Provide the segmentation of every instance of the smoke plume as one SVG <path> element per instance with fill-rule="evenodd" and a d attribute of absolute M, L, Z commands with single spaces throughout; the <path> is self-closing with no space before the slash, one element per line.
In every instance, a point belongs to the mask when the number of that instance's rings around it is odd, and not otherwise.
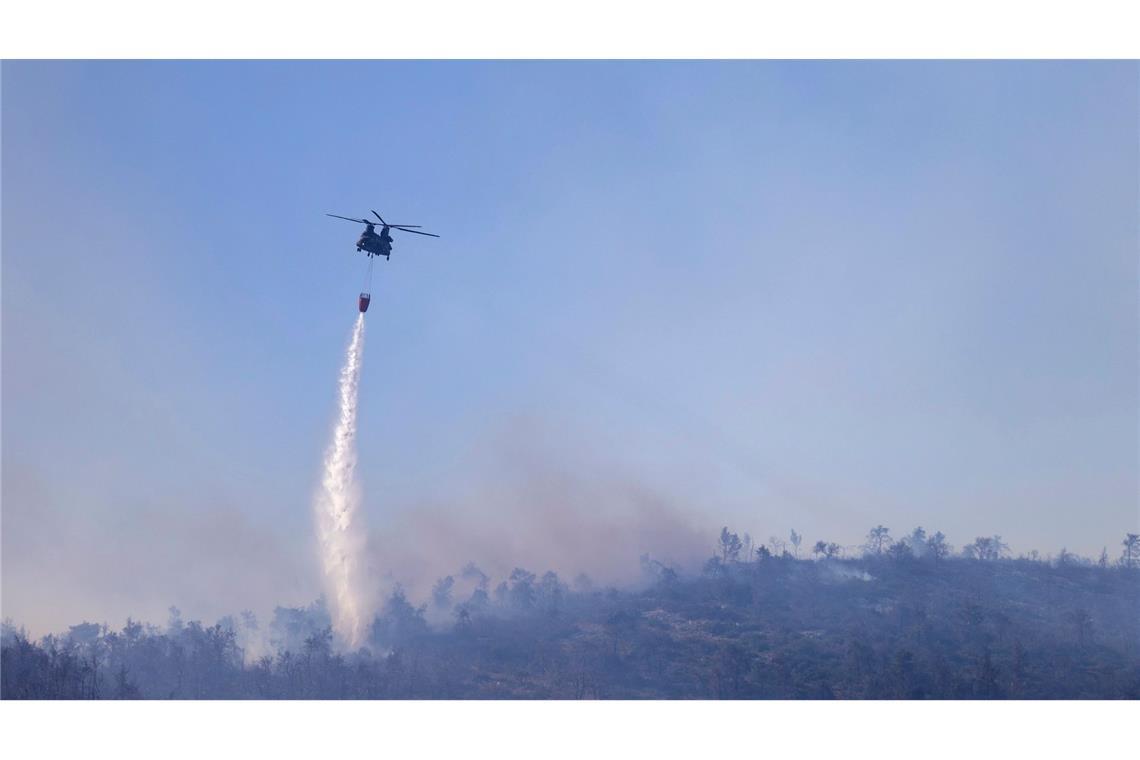
<path fill-rule="evenodd" d="M 315 504 L 316 517 L 326 588 L 331 602 L 334 630 L 351 647 L 357 647 L 363 639 L 364 625 L 369 616 L 365 595 L 361 590 L 363 568 L 362 555 L 366 540 L 366 533 L 359 510 L 360 490 L 354 478 L 357 457 L 355 445 L 358 389 L 364 342 L 364 314 L 360 313 L 356 322 L 339 381 L 339 411 L 331 442 L 325 457 L 323 479 Z"/>

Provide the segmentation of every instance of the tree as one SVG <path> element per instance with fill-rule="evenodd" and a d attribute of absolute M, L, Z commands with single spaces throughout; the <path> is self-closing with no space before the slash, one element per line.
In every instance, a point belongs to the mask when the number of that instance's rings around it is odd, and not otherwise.
<path fill-rule="evenodd" d="M 181 634 L 184 626 L 182 619 L 180 610 L 174 606 L 168 608 L 169 614 L 167 632 L 169 636 L 176 637 Z"/>
<path fill-rule="evenodd" d="M 1003 542 L 1000 536 L 996 535 L 991 537 L 977 537 L 973 543 L 964 547 L 962 553 L 964 557 L 985 561 L 995 561 L 1002 558 L 1008 550 L 1008 545 Z"/>
<path fill-rule="evenodd" d="M 470 597 L 462 606 L 469 612 L 477 612 L 485 610 L 490 604 L 490 597 L 485 588 L 477 587 L 473 591 Z"/>
<path fill-rule="evenodd" d="M 911 534 L 903 539 L 915 557 L 924 557 L 928 550 L 928 540 L 925 530 L 920 526 L 914 529 Z"/>
<path fill-rule="evenodd" d="M 139 688 L 135 684 L 131 683 L 128 677 L 128 671 L 125 664 L 121 664 L 116 674 L 116 686 L 114 694 L 115 698 L 127 700 L 140 699 L 141 695 Z"/>
<path fill-rule="evenodd" d="M 772 549 L 773 556 L 783 556 L 786 552 L 786 542 L 772 535 L 769 539 L 769 543 Z"/>
<path fill-rule="evenodd" d="M 725 574 L 725 565 L 719 556 L 713 555 L 704 564 L 702 571 L 706 576 L 713 578 L 720 577 Z"/>
<path fill-rule="evenodd" d="M 798 554 L 802 541 L 802 535 L 798 533 L 794 528 L 790 532 L 790 541 L 794 548 L 795 557 L 798 559 Z"/>
<path fill-rule="evenodd" d="M 331 625 L 323 629 L 315 632 L 305 639 L 303 647 L 304 654 L 310 659 L 316 658 L 321 659 L 331 656 L 333 635 Z"/>
<path fill-rule="evenodd" d="M 463 604 L 456 608 L 455 613 L 457 620 L 456 625 L 456 629 L 462 631 L 468 631 L 471 627 L 471 612 L 466 604 Z"/>
<path fill-rule="evenodd" d="M 426 634 L 428 630 L 424 617 L 425 608 L 413 606 L 407 599 L 402 587 L 396 586 L 386 602 L 380 615 L 375 618 L 371 631 L 371 641 L 381 647 L 392 647 L 405 645 Z M 319 635 L 311 635 L 306 638 L 306 647 L 310 647 L 310 642 L 319 642 Z M 322 634 L 323 630 L 316 633 Z"/>
<path fill-rule="evenodd" d="M 100 635 L 102 630 L 100 625 L 93 623 L 85 622 L 78 625 L 70 626 L 67 638 L 69 641 L 81 647 L 88 648 L 93 647 Z"/>
<path fill-rule="evenodd" d="M 948 544 L 944 535 L 941 531 L 937 531 L 934 535 L 929 538 L 926 545 L 931 557 L 936 560 L 940 560 L 944 559 L 950 555 L 952 551 L 952 547 Z"/>
<path fill-rule="evenodd" d="M 557 574 L 553 571 L 547 571 L 542 577 L 538 589 L 538 597 L 539 607 L 547 614 L 553 617 L 558 615 L 561 607 L 563 595 L 563 586 Z"/>
<path fill-rule="evenodd" d="M 277 649 L 299 651 L 305 638 L 331 624 L 331 619 L 323 596 L 307 608 L 275 607 L 269 626 L 270 643 Z"/>
<path fill-rule="evenodd" d="M 522 568 L 515 568 L 509 577 L 510 583 L 510 599 L 515 606 L 524 609 L 528 609 L 533 606 L 536 597 L 535 584 L 536 576 Z"/>
<path fill-rule="evenodd" d="M 887 549 L 886 554 L 892 561 L 900 562 L 915 558 L 914 552 L 906 541 L 899 541 L 894 543 Z"/>
<path fill-rule="evenodd" d="M 867 541 L 864 548 L 870 553 L 880 556 L 886 547 L 890 545 L 890 540 L 889 529 L 881 525 L 878 525 L 870 530 L 867 536 Z"/>
<path fill-rule="evenodd" d="M 995 535 L 992 537 L 993 547 L 995 554 L 993 559 L 1000 559 L 1008 555 L 1009 551 L 1009 547 L 1007 543 L 1003 542 L 1000 535 Z"/>
<path fill-rule="evenodd" d="M 721 558 L 723 563 L 727 564 L 728 562 L 737 560 L 742 547 L 742 543 L 738 535 L 729 531 L 727 527 L 723 527 L 720 536 L 719 542 L 722 554 Z"/>
<path fill-rule="evenodd" d="M 454 578 L 449 575 L 438 580 L 433 587 L 432 592 L 433 604 L 440 609 L 448 609 L 451 605 L 451 595 L 454 584 Z"/>
<path fill-rule="evenodd" d="M 967 545 L 962 548 L 962 556 L 969 559 L 975 559 L 980 560 L 984 558 L 984 554 L 989 551 L 989 543 L 990 539 L 985 537 L 977 537 L 973 543 Z"/>
<path fill-rule="evenodd" d="M 764 545 L 760 545 L 755 551 L 755 555 L 759 561 L 764 561 L 770 559 L 772 555 L 769 549 Z"/>
<path fill-rule="evenodd" d="M 1103 547 L 1097 563 L 1099 568 L 1104 569 L 1108 567 L 1108 560 L 1107 547 Z"/>
<path fill-rule="evenodd" d="M 837 557 L 841 550 L 841 546 L 834 542 L 830 543 L 821 540 L 816 542 L 813 548 L 813 554 L 819 555 L 825 559 L 831 559 Z"/>
<path fill-rule="evenodd" d="M 1123 549 L 1121 562 L 1124 567 L 1130 568 L 1135 567 L 1140 557 L 1140 534 L 1127 533 L 1126 538 L 1122 541 Z"/>

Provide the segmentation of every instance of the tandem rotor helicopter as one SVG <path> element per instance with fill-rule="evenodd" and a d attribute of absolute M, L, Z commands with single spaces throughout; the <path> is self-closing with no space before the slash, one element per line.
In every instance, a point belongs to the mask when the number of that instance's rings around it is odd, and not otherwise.
<path fill-rule="evenodd" d="M 387 261 L 392 253 L 392 240 L 390 229 L 439 238 L 436 234 L 425 232 L 419 229 L 420 225 L 388 224 L 377 211 L 371 210 L 383 228 L 378 235 L 375 231 L 376 223 L 366 218 L 362 219 L 351 218 L 333 214 L 325 214 L 328 216 L 366 225 L 365 229 L 356 243 L 356 251 L 365 252 L 369 260 L 368 277 L 368 288 L 370 288 L 372 271 L 373 257 L 378 256 L 384 256 Z M 360 312 L 366 312 L 370 301 L 370 294 L 366 290 L 360 294 L 359 307 Z"/>

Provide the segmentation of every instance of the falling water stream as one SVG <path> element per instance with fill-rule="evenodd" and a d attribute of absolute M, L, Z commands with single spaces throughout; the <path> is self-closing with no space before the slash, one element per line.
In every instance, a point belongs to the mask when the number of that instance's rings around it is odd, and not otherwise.
<path fill-rule="evenodd" d="M 329 597 L 335 631 L 349 647 L 357 647 L 363 642 L 365 613 L 362 589 L 363 555 L 366 534 L 359 511 L 360 489 L 354 478 L 356 460 L 357 401 L 364 342 L 364 314 L 360 313 L 356 321 L 339 380 L 339 410 L 331 442 L 325 456 L 323 478 L 315 502 L 316 517 L 325 582 Z"/>

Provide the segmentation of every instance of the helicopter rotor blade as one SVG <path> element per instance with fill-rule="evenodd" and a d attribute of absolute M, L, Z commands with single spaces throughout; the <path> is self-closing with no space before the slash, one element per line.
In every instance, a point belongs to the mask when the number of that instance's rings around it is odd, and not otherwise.
<path fill-rule="evenodd" d="M 375 210 L 372 210 L 372 212 L 380 221 L 380 222 L 386 226 L 390 226 L 383 219 Z"/>
<path fill-rule="evenodd" d="M 374 224 L 368 220 L 362 219 L 356 219 L 333 214 L 325 214 L 328 216 L 341 219 L 358 223 Z"/>
<path fill-rule="evenodd" d="M 403 228 L 404 227 L 393 227 L 393 229 L 398 229 L 398 230 L 422 235 L 435 237 L 439 238 L 440 236 L 436 234 L 424 232 L 419 231 L 419 230 Z"/>
<path fill-rule="evenodd" d="M 418 228 L 422 227 L 419 225 L 395 224 L 387 224 L 386 226 L 397 228 Z"/>

